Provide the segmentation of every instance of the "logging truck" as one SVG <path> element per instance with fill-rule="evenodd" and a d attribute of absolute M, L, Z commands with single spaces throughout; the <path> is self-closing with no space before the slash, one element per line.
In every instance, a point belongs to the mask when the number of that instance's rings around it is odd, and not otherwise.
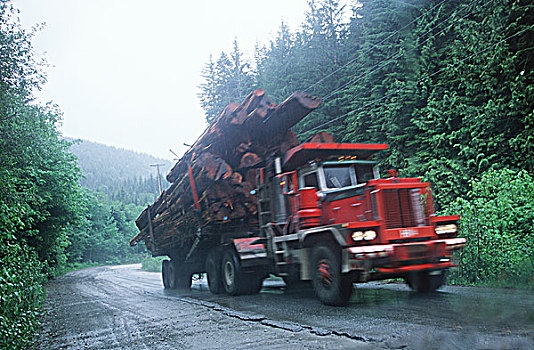
<path fill-rule="evenodd" d="M 434 291 L 444 283 L 448 269 L 454 266 L 451 254 L 465 244 L 465 239 L 457 237 L 457 215 L 437 216 L 434 211 L 430 184 L 418 178 L 400 178 L 395 171 L 389 171 L 387 177 L 381 178 L 374 155 L 387 149 L 387 144 L 349 143 L 336 143 L 326 134 L 301 144 L 291 138 L 290 147 L 272 148 L 284 142 L 263 135 L 263 149 L 271 150 L 255 158 L 260 151 L 250 152 L 252 145 L 258 145 L 257 139 L 249 130 L 247 137 L 249 147 L 238 148 L 244 143 L 228 135 L 223 148 L 212 131 L 205 133 L 168 176 L 175 183 L 156 202 L 142 213 L 137 222 L 141 232 L 130 241 L 132 245 L 143 239 L 153 256 L 169 256 L 162 264 L 163 287 L 170 289 L 190 288 L 193 274 L 206 274 L 210 292 L 234 295 L 259 293 L 265 278 L 271 275 L 281 277 L 289 288 L 306 281 L 310 282 L 319 300 L 327 305 L 343 305 L 350 299 L 354 283 L 402 277 L 412 289 L 420 292 Z M 258 89 L 252 97 L 222 113 L 215 125 L 219 131 L 233 132 L 227 125 L 251 126 L 250 118 L 267 118 L 295 111 L 293 103 L 307 108 L 297 120 L 316 107 L 306 95 L 277 106 L 256 101 L 264 95 Z M 247 116 L 232 125 L 241 108 Z M 281 128 L 285 132 L 292 124 L 285 123 Z M 267 108 L 270 113 L 257 112 L 259 108 Z M 265 127 L 263 131 L 267 134 L 274 129 Z M 223 191 L 220 184 L 228 184 Z"/>

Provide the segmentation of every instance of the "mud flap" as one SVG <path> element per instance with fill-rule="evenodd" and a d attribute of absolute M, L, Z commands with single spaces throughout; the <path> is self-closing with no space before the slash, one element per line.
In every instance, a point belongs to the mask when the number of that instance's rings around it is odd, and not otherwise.
<path fill-rule="evenodd" d="M 259 237 L 253 237 L 247 238 L 233 239 L 233 243 L 237 253 L 241 262 L 241 267 L 247 267 L 263 265 L 267 265 L 267 251 L 265 245 L 262 243 L 257 243 L 262 239 Z"/>

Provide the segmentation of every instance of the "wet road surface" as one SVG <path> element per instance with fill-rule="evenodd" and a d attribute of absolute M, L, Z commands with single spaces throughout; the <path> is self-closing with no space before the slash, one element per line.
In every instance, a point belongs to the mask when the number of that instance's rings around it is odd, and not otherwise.
<path fill-rule="evenodd" d="M 355 291 L 348 306 L 334 307 L 322 305 L 309 288 L 286 289 L 280 279 L 266 281 L 259 295 L 233 297 L 209 293 L 205 280 L 194 281 L 192 291 L 163 291 L 160 274 L 141 271 L 139 265 L 91 268 L 71 273 L 50 283 L 43 329 L 38 342 L 40 348 L 100 348 L 165 349 L 196 348 L 227 349 L 231 348 L 328 349 L 534 349 L 534 296 L 532 291 L 448 286 L 439 292 L 428 295 L 416 294 L 403 284 L 371 283 L 355 285 Z"/>

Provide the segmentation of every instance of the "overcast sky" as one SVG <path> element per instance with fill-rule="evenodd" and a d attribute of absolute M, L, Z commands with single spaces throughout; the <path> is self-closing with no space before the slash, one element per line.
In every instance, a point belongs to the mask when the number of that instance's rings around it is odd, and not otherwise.
<path fill-rule="evenodd" d="M 35 51 L 52 65 L 47 70 L 48 82 L 38 95 L 41 102 L 52 101 L 59 105 L 64 114 L 62 132 L 66 136 L 86 139 L 171 159 L 170 147 L 180 155 L 186 150 L 182 143 L 193 143 L 205 127 L 204 116 L 197 97 L 201 71 L 211 53 L 216 59 L 221 51 L 230 51 L 235 37 L 243 52 L 251 59 L 256 42 L 267 43 L 277 32 L 282 20 L 293 29 L 297 29 L 304 19 L 307 8 L 307 0 L 188 0 L 161 0 L 155 1 L 117 0 L 14 0 L 15 6 L 21 10 L 20 17 L 25 28 L 46 21 L 46 27 L 35 36 L 34 43 Z"/>

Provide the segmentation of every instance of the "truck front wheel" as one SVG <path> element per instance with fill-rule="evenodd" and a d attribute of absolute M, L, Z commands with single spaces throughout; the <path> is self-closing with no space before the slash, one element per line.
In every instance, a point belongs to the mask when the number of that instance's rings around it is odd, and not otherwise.
<path fill-rule="evenodd" d="M 234 252 L 229 250 L 223 255 L 222 264 L 222 280 L 225 291 L 230 295 L 238 295 L 241 293 L 243 281 L 239 262 L 238 258 Z"/>
<path fill-rule="evenodd" d="M 343 305 L 347 303 L 352 293 L 352 284 L 348 277 L 341 273 L 341 267 L 340 256 L 332 247 L 326 246 L 318 246 L 313 249 L 312 254 L 312 283 L 315 293 L 321 302 L 327 305 L 335 305 L 333 306 Z"/>

